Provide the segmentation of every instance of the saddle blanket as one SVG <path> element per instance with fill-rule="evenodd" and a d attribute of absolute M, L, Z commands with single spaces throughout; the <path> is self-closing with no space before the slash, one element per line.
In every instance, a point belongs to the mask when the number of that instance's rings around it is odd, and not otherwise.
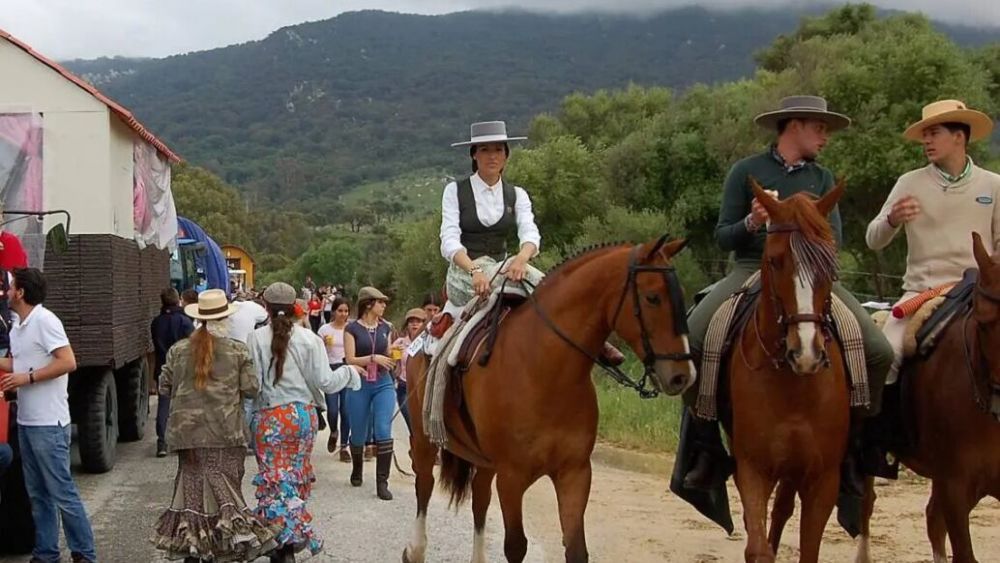
<path fill-rule="evenodd" d="M 699 389 L 695 411 L 701 419 L 718 420 L 717 392 L 721 368 L 732 344 L 736 339 L 735 331 L 742 327 L 732 325 L 742 302 L 751 293 L 747 291 L 759 283 L 759 271 L 753 274 L 745 283 L 742 290 L 735 293 L 712 316 L 706 336 L 699 374 Z M 843 302 L 833 294 L 831 310 L 837 337 L 840 343 L 851 383 L 851 407 L 867 407 L 871 402 L 862 336 L 857 320 Z M 749 316 L 741 315 L 744 322 Z"/>
<path fill-rule="evenodd" d="M 522 298 L 526 296 L 522 288 L 514 286 L 503 286 L 504 290 L 497 289 L 485 300 L 478 297 L 469 302 L 453 324 L 440 339 L 433 343 L 433 351 L 428 351 L 428 344 L 433 339 L 425 334 L 418 345 L 415 340 L 410 349 L 421 350 L 432 356 L 425 381 L 424 408 L 422 413 L 425 431 L 431 441 L 440 447 L 447 447 L 447 431 L 444 424 L 444 406 L 451 370 L 458 365 L 462 356 L 467 355 L 470 360 L 478 356 L 482 341 L 470 353 L 462 354 L 467 348 L 465 341 L 476 332 L 479 326 L 496 306 L 501 306 L 500 301 L 507 296 Z"/>

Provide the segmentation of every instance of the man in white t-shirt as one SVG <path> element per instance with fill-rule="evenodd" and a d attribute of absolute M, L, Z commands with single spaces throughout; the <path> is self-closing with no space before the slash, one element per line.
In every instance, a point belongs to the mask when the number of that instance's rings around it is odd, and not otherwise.
<path fill-rule="evenodd" d="M 11 308 L 15 316 L 10 331 L 11 358 L 0 358 L 0 371 L 8 372 L 0 378 L 0 391 L 7 393 L 16 390 L 19 404 L 17 422 L 25 485 L 30 499 L 36 532 L 32 561 L 59 562 L 59 532 L 60 516 L 74 563 L 97 562 L 92 528 L 70 471 L 70 415 L 68 401 L 68 374 L 76 369 L 76 360 L 62 324 L 58 317 L 42 305 L 46 295 L 46 281 L 41 272 L 33 268 L 15 270 L 9 294 Z"/>
<path fill-rule="evenodd" d="M 264 307 L 253 301 L 242 299 L 238 299 L 235 303 L 238 309 L 227 319 L 230 325 L 229 338 L 239 341 L 245 344 L 253 331 L 268 320 L 268 315 Z"/>

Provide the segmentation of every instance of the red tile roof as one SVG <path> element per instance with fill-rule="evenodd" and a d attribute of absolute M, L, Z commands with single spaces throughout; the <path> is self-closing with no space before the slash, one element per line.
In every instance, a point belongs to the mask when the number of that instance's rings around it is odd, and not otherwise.
<path fill-rule="evenodd" d="M 4 39 L 21 49 L 40 62 L 44 64 L 96 98 L 103 103 L 114 113 L 130 128 L 172 162 L 181 162 L 180 157 L 169 149 L 167 145 L 161 141 L 140 123 L 131 112 L 103 94 L 94 87 L 69 71 L 54 61 L 37 52 L 28 45 L 14 37 L 0 28 L 0 38 Z"/>

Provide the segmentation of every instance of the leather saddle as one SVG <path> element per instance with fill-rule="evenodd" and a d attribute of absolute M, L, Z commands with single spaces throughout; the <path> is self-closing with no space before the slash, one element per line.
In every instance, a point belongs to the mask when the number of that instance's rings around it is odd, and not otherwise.
<path fill-rule="evenodd" d="M 978 269 L 969 269 L 964 272 L 962 280 L 957 284 L 944 296 L 944 300 L 924 323 L 916 333 L 917 355 L 924 358 L 928 357 L 933 351 L 943 333 L 954 320 L 961 317 L 971 309 L 974 291 L 978 278 Z"/>

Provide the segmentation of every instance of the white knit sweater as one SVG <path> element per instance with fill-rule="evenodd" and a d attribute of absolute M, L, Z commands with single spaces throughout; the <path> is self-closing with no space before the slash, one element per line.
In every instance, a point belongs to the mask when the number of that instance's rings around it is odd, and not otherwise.
<path fill-rule="evenodd" d="M 905 230 L 908 252 L 903 284 L 903 290 L 919 292 L 945 284 L 957 282 L 965 270 L 977 266 L 973 255 L 971 232 L 979 232 L 991 254 L 1000 244 L 1000 175 L 973 165 L 970 174 L 955 184 L 949 184 L 932 164 L 900 176 L 877 216 L 868 225 L 866 240 L 870 249 L 879 250 L 887 246 L 901 229 Z M 920 204 L 921 212 L 914 220 L 894 229 L 888 222 L 888 215 L 894 202 L 906 196 L 913 196 Z"/>

